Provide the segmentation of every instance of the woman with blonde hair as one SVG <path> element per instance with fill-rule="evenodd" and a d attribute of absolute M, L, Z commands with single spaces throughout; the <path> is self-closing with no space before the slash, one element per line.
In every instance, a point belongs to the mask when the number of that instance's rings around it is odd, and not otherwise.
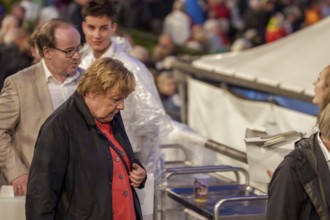
<path fill-rule="evenodd" d="M 269 195 L 267 213 L 267 220 L 326 220 L 330 219 L 330 188 L 328 187 L 330 184 L 330 74 L 330 66 L 326 66 L 321 72 L 319 77 L 314 83 L 314 87 L 315 95 L 313 99 L 313 103 L 320 107 L 320 113 L 318 117 L 318 124 L 319 131 L 313 134 L 308 138 L 303 138 L 295 143 L 295 148 L 291 153 L 287 155 L 281 163 L 276 169 L 269 184 L 268 195 Z"/>

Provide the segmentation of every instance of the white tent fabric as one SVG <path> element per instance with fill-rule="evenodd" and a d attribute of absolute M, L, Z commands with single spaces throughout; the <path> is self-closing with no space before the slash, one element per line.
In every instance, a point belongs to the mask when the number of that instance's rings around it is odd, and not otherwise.
<path fill-rule="evenodd" d="M 316 122 L 316 117 L 309 115 L 284 108 L 271 103 L 254 101 L 242 99 L 236 97 L 226 90 L 215 87 L 195 79 L 188 78 L 188 110 L 189 108 L 188 117 L 189 125 L 200 134 L 244 152 L 246 152 L 246 149 L 244 140 L 246 128 L 265 128 L 269 134 L 275 134 L 293 130 L 310 134 Z M 203 157 L 204 161 L 201 164 L 229 164 L 233 166 L 239 166 L 248 169 L 248 166 L 231 158 L 213 152 L 206 149 L 204 153 L 199 152 L 199 158 Z M 262 184 L 258 184 L 254 183 L 253 185 L 266 192 L 266 186 Z M 193 160 L 197 159 L 194 156 Z"/>
<path fill-rule="evenodd" d="M 312 83 L 317 77 L 319 73 L 325 66 L 330 64 L 330 45 L 328 42 L 330 38 L 330 16 L 314 25 L 306 28 L 285 38 L 279 40 L 273 43 L 267 44 L 241 52 L 237 54 L 232 52 L 218 55 L 207 55 L 193 62 L 193 66 L 219 74 L 227 75 L 252 82 L 256 84 L 261 84 L 309 96 L 313 96 L 313 87 Z"/>
<path fill-rule="evenodd" d="M 291 130 L 295 130 L 301 132 L 310 133 L 316 122 L 316 117 L 284 108 L 271 103 L 247 100 L 236 97 L 226 90 L 218 88 L 197 80 L 188 78 L 189 108 L 188 120 L 190 125 L 199 133 L 214 140 L 233 147 L 241 151 L 245 151 L 245 142 L 244 144 L 245 131 L 247 127 L 258 128 L 265 128 L 269 134 L 275 134 Z"/>

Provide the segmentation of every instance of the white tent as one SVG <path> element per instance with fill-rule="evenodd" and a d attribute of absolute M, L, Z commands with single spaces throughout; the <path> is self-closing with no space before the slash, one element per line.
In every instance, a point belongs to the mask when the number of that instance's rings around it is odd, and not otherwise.
<path fill-rule="evenodd" d="M 244 51 L 238 54 L 234 53 L 229 53 L 217 55 L 212 55 L 203 57 L 193 62 L 193 66 L 197 68 L 209 71 L 213 73 L 228 76 L 245 81 L 253 88 L 257 88 L 265 91 L 288 95 L 302 99 L 307 100 L 313 95 L 313 87 L 312 83 L 317 77 L 319 73 L 325 66 L 330 64 L 330 16 L 316 24 L 275 42 Z"/>
<path fill-rule="evenodd" d="M 268 133 L 272 134 L 294 130 L 301 132 L 311 133 L 316 122 L 316 117 L 311 115 L 288 109 L 269 102 L 262 102 L 243 99 L 233 95 L 227 91 L 226 86 L 218 86 L 229 84 L 296 99 L 311 102 L 313 94 L 313 81 L 318 77 L 319 73 L 326 65 L 330 64 L 330 46 L 328 42 L 330 38 L 330 18 L 326 18 L 316 24 L 275 42 L 247 50 L 240 53 L 229 53 L 205 56 L 198 59 L 191 64 L 184 62 L 179 62 L 174 65 L 179 81 L 179 88 L 186 82 L 187 90 L 181 89 L 181 91 L 187 91 L 185 95 L 188 101 L 188 111 L 187 123 L 199 133 L 219 142 L 233 147 L 241 151 L 246 151 L 244 140 L 246 127 L 262 127 L 267 129 Z M 247 167 L 243 164 L 226 157 L 212 153 L 206 153 L 204 164 L 219 164 L 223 163 Z"/>

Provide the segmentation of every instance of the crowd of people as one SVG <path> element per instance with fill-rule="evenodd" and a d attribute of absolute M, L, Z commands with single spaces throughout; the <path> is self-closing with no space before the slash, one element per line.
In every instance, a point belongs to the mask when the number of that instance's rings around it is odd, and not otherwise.
<path fill-rule="evenodd" d="M 60 219 L 64 216 L 70 216 L 70 219 L 81 219 L 94 214 L 102 219 L 111 215 L 118 216 L 114 219 L 141 219 L 141 212 L 134 188 L 141 188 L 146 180 L 146 172 L 153 175 L 157 193 L 161 183 L 163 164 L 159 146 L 161 139 L 177 145 L 179 141 L 187 141 L 187 137 L 192 136 L 190 147 L 199 142 L 204 143 L 206 139 L 196 134 L 184 124 L 176 123 L 166 114 L 156 88 L 153 77 L 144 64 L 129 54 L 130 46 L 125 39 L 114 36 L 117 28 L 116 18 L 117 12 L 115 3 L 107 0 L 92 0 L 82 7 L 82 21 L 81 26 L 86 42 L 83 47 L 80 31 L 74 24 L 61 18 L 53 18 L 38 26 L 27 42 L 34 62 L 23 69 L 8 75 L 4 80 L 0 95 L 0 185 L 11 184 L 16 195 L 27 195 L 27 219 L 42 219 L 46 216 L 52 216 Z M 77 129 L 69 129 L 74 133 L 61 137 L 63 148 L 53 148 L 52 141 L 48 135 L 43 136 L 43 129 L 53 134 L 53 138 L 60 141 L 59 135 L 47 125 L 47 118 L 58 113 L 66 105 L 78 115 L 85 115 L 77 121 L 69 116 L 72 123 L 88 132 L 92 126 L 94 131 L 88 135 L 81 134 Z M 96 181 L 103 186 L 99 192 L 101 196 L 85 203 L 80 203 L 83 195 L 86 200 L 88 194 L 83 194 L 71 184 L 80 178 L 83 185 L 89 182 L 94 186 Z M 63 132 L 71 122 L 64 123 L 62 115 L 53 116 L 63 123 L 53 124 L 52 120 L 49 125 L 56 127 L 64 125 L 59 131 Z M 44 192 L 39 190 L 34 182 L 47 176 L 50 178 L 43 187 Z M 124 209 L 116 201 L 120 198 L 127 198 L 128 206 Z M 96 175 L 102 168 L 108 175 L 98 180 Z M 45 143 L 54 154 L 42 155 Z M 89 145 L 87 141 L 79 142 L 82 136 L 95 141 Z M 127 73 L 127 78 L 123 79 L 114 77 Z M 113 204 L 111 208 L 103 208 L 104 203 Z M 81 171 L 81 177 L 66 175 L 70 173 L 76 175 Z M 86 124 L 74 124 L 80 120 Z M 86 153 L 89 148 L 95 153 Z M 114 73 L 106 71 L 113 68 Z M 61 207 L 56 205 L 61 200 Z M 71 205 L 76 208 L 68 209 Z M 38 147 L 39 142 L 43 147 Z"/>
<path fill-rule="evenodd" d="M 330 10 L 330 2 L 326 0 L 314 1 L 286 0 L 218 0 L 189 0 L 181 1 L 179 0 L 174 3 L 172 12 L 164 19 L 163 32 L 170 34 L 176 44 L 182 45 L 210 53 L 219 52 L 229 49 L 235 51 L 242 50 L 266 43 L 272 42 L 288 35 L 304 27 L 312 24 L 329 15 Z"/>
<path fill-rule="evenodd" d="M 88 0 L 76 0 L 71 2 L 59 1 L 49 1 L 37 4 L 35 1 L 26 1 L 16 2 L 12 4 L 7 13 L 0 15 L 1 22 L 0 31 L 0 64 L 3 67 L 0 72 L 0 91 L 3 86 L 5 78 L 41 60 L 34 37 L 39 28 L 46 22 L 53 18 L 63 18 L 71 22 L 78 30 L 81 36 L 80 41 L 82 46 L 86 43 L 85 34 L 83 31 L 83 18 L 82 9 L 88 2 Z M 127 34 L 122 34 L 126 40 L 127 44 L 122 44 L 132 55 L 140 60 L 148 66 L 156 78 L 159 72 L 165 68 L 155 68 L 157 62 L 159 67 L 164 58 L 169 55 L 174 53 L 174 44 L 169 36 L 160 37 L 160 44 L 154 50 L 155 61 L 150 62 L 149 52 L 142 46 L 135 46 L 131 37 Z M 117 26 L 118 22 L 122 23 L 128 27 L 131 25 L 121 20 L 126 1 L 119 1 L 116 5 L 118 13 L 116 17 L 114 26 Z M 170 107 L 167 112 L 176 120 L 180 121 L 179 114 L 180 109 L 179 107 L 180 103 L 178 102 L 174 108 Z M 117 27 L 114 27 L 111 36 L 116 34 Z M 166 68 L 171 68 L 172 61 L 168 64 Z M 173 95 L 177 93 L 174 88 Z M 172 86 L 176 87 L 175 82 Z"/>
<path fill-rule="evenodd" d="M 54 18 L 41 25 L 35 34 L 33 43 L 41 59 L 34 64 L 6 78 L 0 96 L 0 137 L 0 164 L 1 184 L 11 184 L 16 195 L 27 195 L 26 206 L 26 219 L 50 219 L 81 219 L 87 216 L 97 219 L 111 218 L 118 219 L 142 219 L 141 207 L 134 188 L 143 188 L 146 178 L 146 171 L 136 158 L 137 146 L 157 148 L 158 129 L 157 119 L 163 123 L 168 121 L 155 92 L 151 95 L 153 83 L 148 81 L 148 72 L 139 72 L 140 76 L 137 75 L 137 67 L 143 70 L 142 64 L 128 55 L 111 41 L 111 35 L 117 26 L 112 20 L 116 15 L 116 7 L 111 1 L 90 1 L 83 9 L 84 18 L 83 29 L 89 45 L 83 48 L 81 44 L 81 36 L 77 28 L 71 23 L 59 18 Z M 148 108 L 157 108 L 151 122 L 135 113 L 139 100 L 147 112 Z M 128 139 L 124 126 L 134 127 L 135 120 L 139 120 L 140 133 Z M 128 114 L 124 111 L 124 99 L 133 92 L 129 97 L 132 106 Z M 143 129 L 145 123 L 151 123 L 148 128 L 155 131 L 152 135 L 147 135 Z M 90 186 L 84 189 L 78 187 L 74 182 L 80 182 L 82 187 Z M 124 200 L 126 205 L 119 204 L 117 200 Z M 149 100 L 141 100 L 142 95 L 146 96 Z M 151 169 L 149 164 L 149 170 L 152 174 L 157 169 Z M 122 120 L 121 113 L 127 117 Z M 38 181 L 43 181 L 42 187 Z M 75 126 L 67 129 L 69 125 Z M 90 189 L 96 186 L 95 190 Z"/>
<path fill-rule="evenodd" d="M 122 22 L 130 27 L 141 28 L 146 28 L 158 34 L 163 33 L 168 33 L 175 44 L 202 51 L 209 53 L 219 52 L 230 49 L 237 51 L 277 40 L 316 22 L 330 14 L 330 2 L 326 0 L 229 0 L 173 0 L 169 1 L 151 0 L 126 1 L 125 5 L 131 5 L 137 12 L 131 15 L 139 14 L 144 16 L 137 16 L 134 23 Z M 138 1 L 141 7 L 134 7 Z M 149 22 L 142 21 L 146 18 L 149 18 Z"/>
<path fill-rule="evenodd" d="M 24 1 L 12 4 L 7 13 L 2 16 L 0 32 L 0 138 L 0 184 L 11 184 L 18 195 L 27 195 L 27 219 L 62 218 L 81 219 L 89 215 L 101 220 L 113 215 L 118 219 L 141 219 L 141 209 L 134 189 L 143 187 L 147 177 L 147 171 L 159 177 L 162 171 L 158 148 L 161 139 L 165 137 L 179 138 L 187 135 L 174 120 L 180 121 L 180 103 L 172 70 L 174 61 L 179 58 L 174 45 L 181 45 L 210 53 L 217 52 L 229 47 L 233 50 L 241 50 L 276 40 L 330 15 L 330 4 L 328 0 L 311 1 L 287 0 L 201 0 L 149 1 L 137 0 L 133 1 L 85 0 L 68 1 L 62 0 L 39 1 Z M 314 103 L 320 105 L 319 127 L 321 131 L 305 142 L 298 142 L 296 151 L 284 161 L 274 173 L 270 186 L 269 219 L 287 219 L 280 214 L 289 207 L 300 213 L 300 207 L 308 206 L 306 217 L 320 215 L 320 219 L 328 219 L 325 209 L 329 210 L 329 191 L 322 186 L 329 184 L 329 172 L 321 172 L 314 166 L 315 156 L 322 166 L 330 138 L 329 129 L 328 84 L 323 73 L 315 84 L 316 92 Z M 116 36 L 118 23 L 130 28 L 147 28 L 159 34 L 158 42 L 150 54 L 144 47 L 135 44 L 129 35 Z M 312 158 L 308 166 L 311 178 L 301 180 L 297 170 L 293 175 L 286 175 L 300 158 Z M 310 198 L 311 202 L 301 202 L 310 192 L 306 187 L 296 188 L 308 184 L 313 178 L 317 178 L 316 192 L 323 196 L 319 208 L 315 204 L 315 197 Z M 293 189 L 300 190 L 302 198 L 293 195 L 288 206 L 273 206 Z M 93 197 L 85 187 L 99 186 Z M 128 205 L 122 206 L 115 203 L 120 198 Z M 311 157 L 306 152 L 314 151 Z M 280 187 L 283 181 L 287 187 Z"/>
<path fill-rule="evenodd" d="M 213 53 L 231 50 L 239 51 L 277 40 L 318 21 L 330 14 L 330 0 L 309 1 L 295 0 L 174 0 L 161 1 L 157 0 L 128 0 L 126 1 L 117 1 L 116 5 L 118 12 L 115 23 L 122 27 L 148 30 L 160 36 L 156 45 L 149 51 L 141 45 L 135 45 L 131 36 L 126 33 L 112 33 L 120 35 L 128 41 L 127 49 L 131 55 L 143 62 L 153 74 L 155 81 L 162 83 L 156 87 L 167 85 L 157 78 L 162 75 L 161 79 L 165 79 L 163 72 L 169 74 L 172 70 L 172 64 L 181 55 L 176 52 L 176 45 L 207 53 Z M 82 46 L 86 41 L 82 28 L 83 16 L 81 12 L 83 7 L 87 4 L 89 0 L 63 0 L 31 1 L 23 0 L 14 2 L 7 6 L 7 13 L 5 13 L 4 6 L 0 13 L 1 24 L 0 33 L 0 63 L 3 67 L 0 76 L 0 88 L 2 88 L 3 81 L 8 76 L 40 60 L 40 56 L 36 52 L 32 33 L 46 22 L 52 18 L 63 18 L 74 24 L 80 33 Z M 162 101 L 166 106 L 166 110 L 172 118 L 179 121 L 180 102 L 176 101 L 170 105 L 166 104 L 178 94 L 174 88 L 172 94 L 161 94 Z"/>

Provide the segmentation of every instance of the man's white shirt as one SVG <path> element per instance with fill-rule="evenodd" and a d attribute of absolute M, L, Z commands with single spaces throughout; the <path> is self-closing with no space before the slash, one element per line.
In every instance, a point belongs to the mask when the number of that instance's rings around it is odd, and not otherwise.
<path fill-rule="evenodd" d="M 56 109 L 62 104 L 73 94 L 77 87 L 78 81 L 81 75 L 81 74 L 78 70 L 74 75 L 70 76 L 62 83 L 55 79 L 55 78 L 50 71 L 47 66 L 44 60 L 42 59 L 41 61 L 44 72 L 46 77 L 46 81 L 49 92 L 51 98 L 53 109 L 54 110 Z"/>

